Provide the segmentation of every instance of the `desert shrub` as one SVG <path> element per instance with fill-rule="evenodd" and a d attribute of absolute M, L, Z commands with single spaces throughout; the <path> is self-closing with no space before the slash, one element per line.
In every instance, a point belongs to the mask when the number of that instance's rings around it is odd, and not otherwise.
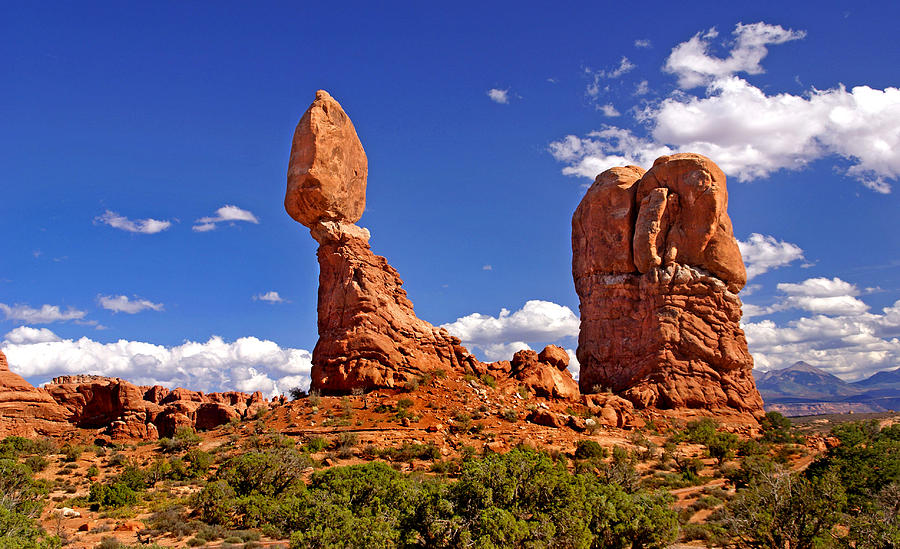
<path fill-rule="evenodd" d="M 494 377 L 488 374 L 482 374 L 479 379 L 485 386 L 496 389 L 497 383 Z"/>
<path fill-rule="evenodd" d="M 31 439 L 19 436 L 9 436 L 0 441 L 0 458 L 14 458 L 24 456 L 43 456 L 56 451 L 56 446 L 51 439 L 44 438 L 38 439 Z"/>
<path fill-rule="evenodd" d="M 397 448 L 386 448 L 377 452 L 378 456 L 392 461 L 401 462 L 410 462 L 416 459 L 425 460 L 436 460 L 440 458 L 440 449 L 433 443 L 424 444 L 416 443 L 405 443 Z"/>
<path fill-rule="evenodd" d="M 233 499 L 235 495 L 234 489 L 225 481 L 217 481 L 209 483 L 198 493 L 193 496 L 191 503 L 198 512 L 201 520 L 207 524 L 220 525 L 230 524 L 235 506 Z M 203 539 L 211 540 L 219 538 L 206 536 Z"/>
<path fill-rule="evenodd" d="M 300 387 L 294 387 L 289 389 L 288 393 L 290 398 L 295 401 L 307 397 L 307 392 Z"/>
<path fill-rule="evenodd" d="M 719 432 L 714 434 L 707 443 L 707 450 L 710 457 L 715 458 L 720 465 L 726 460 L 733 456 L 738 446 L 739 440 L 735 434 L 726 432 Z"/>
<path fill-rule="evenodd" d="M 202 439 L 191 427 L 185 426 L 177 428 L 172 438 L 163 438 L 159 439 L 158 444 L 159 448 L 164 452 L 169 453 L 173 453 L 187 450 L 195 446 L 199 445 Z"/>
<path fill-rule="evenodd" d="M 506 409 L 500 414 L 503 419 L 510 422 L 517 422 L 519 419 L 519 413 L 515 409 L 509 408 L 511 409 Z"/>
<path fill-rule="evenodd" d="M 563 461 L 555 462 L 545 453 L 520 448 L 503 455 L 493 454 L 463 462 L 458 481 L 401 474 L 382 462 L 331 468 L 311 474 L 308 483 L 298 482 L 280 491 L 257 487 L 269 485 L 246 478 L 250 470 L 236 461 L 247 456 L 232 457 L 219 481 L 210 482 L 192 501 L 203 521 L 249 528 L 265 527 L 273 535 L 291 532 L 291 547 L 426 547 L 445 548 L 471 546 L 486 547 L 665 547 L 677 534 L 677 515 L 671 508 L 671 497 L 663 493 L 627 492 L 620 486 L 605 483 L 595 475 L 570 474 Z M 257 455 L 252 459 L 253 469 L 269 470 L 276 466 Z M 200 531 L 195 537 L 210 540 Z"/>
<path fill-rule="evenodd" d="M 734 546 L 743 548 L 786 547 L 793 549 L 810 549 L 829 545 L 832 540 L 832 529 L 840 519 L 840 512 L 846 501 L 844 490 L 834 474 L 811 480 L 776 466 L 763 470 L 759 470 L 750 476 L 747 486 L 738 492 L 735 498 L 728 503 L 720 523 L 726 530 Z"/>
<path fill-rule="evenodd" d="M 49 463 L 47 459 L 40 455 L 31 455 L 25 459 L 25 465 L 34 472 L 39 472 L 45 470 Z"/>
<path fill-rule="evenodd" d="M 699 458 L 686 456 L 675 456 L 675 468 L 685 481 L 689 483 L 698 483 L 700 480 L 700 472 L 703 468 L 704 464 Z"/>
<path fill-rule="evenodd" d="M 128 457 L 118 451 L 114 451 L 110 456 L 108 462 L 109 466 L 120 466 L 128 464 Z"/>
<path fill-rule="evenodd" d="M 179 538 L 194 534 L 198 526 L 197 522 L 187 520 L 188 514 L 185 508 L 181 505 L 173 505 L 154 513 L 149 518 L 147 523 L 154 532 L 170 532 L 174 535 Z"/>
<path fill-rule="evenodd" d="M 763 434 L 762 439 L 764 442 L 775 443 L 802 443 L 802 437 L 794 434 L 792 430 L 792 424 L 790 420 L 774 410 L 766 413 L 760 422 Z"/>
<path fill-rule="evenodd" d="M 58 540 L 46 536 L 36 519 L 40 516 L 48 490 L 46 483 L 34 479 L 30 468 L 11 459 L 0 458 L 0 549 L 32 549 L 58 547 Z"/>
<path fill-rule="evenodd" d="M 900 424 L 895 424 L 881 429 L 875 420 L 868 422 L 858 422 L 841 425 L 834 428 L 831 433 L 840 440 L 840 444 L 828 450 L 825 455 L 813 462 L 807 470 L 807 476 L 811 478 L 824 476 L 831 470 L 837 475 L 841 485 L 845 487 L 851 506 L 865 509 L 872 501 L 873 496 L 891 484 L 900 483 Z"/>
<path fill-rule="evenodd" d="M 115 482 L 121 483 L 134 491 L 141 491 L 145 490 L 148 484 L 146 473 L 134 464 L 125 467 L 125 469 L 116 477 Z"/>
<path fill-rule="evenodd" d="M 472 427 L 473 421 L 471 415 L 465 412 L 459 411 L 455 413 L 453 418 L 453 422 L 452 426 L 453 430 L 465 433 L 469 431 Z"/>
<path fill-rule="evenodd" d="M 326 448 L 328 441 L 324 437 L 318 436 L 314 436 L 309 439 L 302 447 L 302 451 L 308 453 L 316 453 L 320 452 Z"/>
<path fill-rule="evenodd" d="M 74 462 L 78 460 L 81 455 L 83 451 L 83 447 L 76 445 L 67 444 L 61 448 L 61 453 L 62 451 L 64 457 L 64 461 L 69 462 Z"/>
<path fill-rule="evenodd" d="M 93 510 L 108 508 L 117 508 L 129 505 L 134 505 L 137 501 L 137 495 L 134 490 L 127 485 L 121 482 L 116 482 L 110 485 L 98 483 L 93 483 L 90 488 L 88 500 Z"/>
<path fill-rule="evenodd" d="M 627 492 L 631 493 L 637 491 L 640 481 L 640 476 L 635 467 L 635 458 L 623 448 L 617 446 L 613 448 L 611 461 L 602 472 L 602 476 L 607 483 L 615 484 L 623 488 Z"/>
<path fill-rule="evenodd" d="M 684 429 L 676 434 L 672 437 L 675 442 L 687 442 L 706 445 L 716 436 L 718 425 L 716 421 L 711 418 L 701 418 L 701 419 L 688 422 Z"/>
<path fill-rule="evenodd" d="M 294 489 L 303 484 L 302 477 L 303 471 L 313 465 L 308 457 L 291 449 L 278 449 L 265 452 L 250 452 L 231 458 L 224 463 L 216 475 L 217 479 L 225 481 L 240 496 L 256 494 L 267 496 L 276 496 Z"/>
<path fill-rule="evenodd" d="M 187 469 L 187 473 L 190 478 L 198 478 L 207 474 L 214 460 L 213 456 L 206 452 L 196 448 L 195 448 L 188 451 L 185 455 L 185 461 L 190 464 Z"/>
<path fill-rule="evenodd" d="M 609 454 L 605 448 L 595 441 L 588 439 L 584 439 L 578 441 L 574 455 L 575 459 L 589 459 L 594 458 L 603 459 Z"/>

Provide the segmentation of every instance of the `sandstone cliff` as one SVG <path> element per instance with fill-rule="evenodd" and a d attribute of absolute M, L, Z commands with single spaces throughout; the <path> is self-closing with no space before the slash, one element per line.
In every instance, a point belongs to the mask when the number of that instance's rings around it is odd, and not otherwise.
<path fill-rule="evenodd" d="M 753 362 L 740 326 L 741 302 L 737 295 L 747 278 L 727 210 L 728 199 L 725 176 L 711 160 L 693 153 L 660 157 L 648 172 L 634 166 L 610 169 L 599 175 L 574 213 L 572 222 L 573 274 L 580 301 L 581 325 L 577 354 L 581 367 L 579 384 L 582 392 L 593 393 L 608 388 L 642 407 L 728 409 L 760 414 L 763 405 L 751 374 Z"/>

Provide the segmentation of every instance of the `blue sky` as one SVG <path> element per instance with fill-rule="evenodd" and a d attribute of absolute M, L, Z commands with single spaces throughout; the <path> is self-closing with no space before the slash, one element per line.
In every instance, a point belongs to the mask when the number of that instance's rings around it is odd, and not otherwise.
<path fill-rule="evenodd" d="M 59 374 L 85 371 L 205 389 L 281 390 L 306 382 L 315 329 L 317 275 L 314 240 L 282 210 L 285 176 L 293 128 L 319 88 L 328 89 L 354 120 L 369 159 L 368 205 L 360 224 L 372 230 L 372 247 L 399 270 L 419 316 L 460 334 L 482 359 L 508 357 L 513 349 L 555 342 L 574 349 L 578 304 L 571 278 L 570 219 L 593 174 L 626 161 L 648 165 L 664 149 L 704 152 L 729 175 L 730 214 L 753 276 L 745 293 L 745 328 L 759 369 L 780 368 L 802 359 L 851 380 L 900 364 L 900 238 L 897 228 L 900 158 L 900 54 L 895 29 L 900 7 L 895 3 L 699 3 L 673 10 L 671 3 L 559 4 L 549 8 L 521 3 L 457 4 L 442 8 L 409 3 L 378 10 L 369 3 L 333 5 L 206 3 L 6 5 L 1 21 L 0 174 L 5 205 L 0 246 L 0 343 L 15 370 L 37 383 Z"/>

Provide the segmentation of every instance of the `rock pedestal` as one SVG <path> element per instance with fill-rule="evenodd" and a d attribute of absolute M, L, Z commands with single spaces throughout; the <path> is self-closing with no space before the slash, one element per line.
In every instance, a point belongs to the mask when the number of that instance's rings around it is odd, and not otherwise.
<path fill-rule="evenodd" d="M 407 381 L 437 369 L 472 369 L 476 360 L 460 343 L 459 339 L 417 317 L 396 270 L 390 266 L 385 258 L 374 254 L 369 247 L 367 230 L 348 223 L 322 222 L 312 228 L 312 234 L 319 243 L 317 255 L 320 267 L 318 298 L 318 325 L 319 339 L 313 351 L 312 387 L 329 392 L 346 392 L 355 388 L 402 387 Z"/>
<path fill-rule="evenodd" d="M 751 374 L 753 364 L 740 323 L 742 305 L 737 295 L 747 278 L 727 212 L 727 193 L 724 173 L 707 158 L 692 153 L 660 157 L 648 172 L 633 166 L 608 170 L 597 177 L 573 216 L 573 275 L 580 300 L 581 326 L 577 356 L 581 366 L 579 383 L 582 393 L 596 393 L 609 388 L 640 407 L 718 409 L 722 407 L 760 414 L 763 405 Z"/>

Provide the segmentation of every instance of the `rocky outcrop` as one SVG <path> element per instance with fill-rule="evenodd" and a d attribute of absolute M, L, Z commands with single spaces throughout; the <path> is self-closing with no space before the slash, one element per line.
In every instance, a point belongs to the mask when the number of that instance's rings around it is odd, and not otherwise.
<path fill-rule="evenodd" d="M 367 160 L 352 122 L 337 102 L 326 91 L 320 91 L 295 130 L 289 166 L 285 208 L 292 218 L 308 227 L 319 246 L 317 254 L 320 269 L 318 299 L 318 340 L 313 353 L 312 388 L 329 392 L 348 392 L 356 388 L 397 387 L 432 370 L 472 368 L 476 360 L 460 343 L 459 339 L 417 317 L 396 270 L 383 257 L 375 255 L 369 247 L 369 231 L 354 224 L 362 215 L 365 203 Z"/>
<path fill-rule="evenodd" d="M 659 158 L 648 172 L 633 166 L 609 169 L 598 176 L 578 207 L 572 219 L 573 275 L 580 300 L 581 324 L 577 354 L 581 369 L 579 383 L 583 393 L 595 393 L 608 389 L 641 407 L 729 409 L 757 413 L 762 411 L 762 401 L 751 377 L 753 362 L 740 326 L 741 304 L 737 294 L 747 279 L 727 209 L 728 199 L 725 176 L 711 160 L 697 154 L 678 154 Z"/>
<path fill-rule="evenodd" d="M 260 408 L 268 407 L 268 403 L 259 391 L 251 395 L 237 392 L 212 393 L 206 394 L 181 388 L 170 390 L 160 386 L 145 387 L 136 385 L 119 378 L 77 375 L 54 378 L 45 388 L 55 401 L 67 409 L 72 423 L 81 428 L 106 428 L 112 437 L 151 439 L 172 436 L 178 427 L 186 426 L 199 430 L 207 430 L 256 413 Z"/>
<path fill-rule="evenodd" d="M 49 394 L 33 386 L 20 376 L 10 371 L 5 354 L 0 350 L 0 437 L 11 435 L 27 436 L 42 435 L 57 435 L 63 433 L 69 426 L 70 413 L 56 402 Z"/>
<path fill-rule="evenodd" d="M 178 427 L 185 426 L 200 430 L 212 429 L 236 419 L 251 417 L 261 409 L 269 407 L 269 402 L 258 392 L 251 395 L 237 392 L 208 393 L 178 389 L 170 390 L 160 386 L 142 387 L 121 379 L 89 375 L 64 376 L 55 378 L 43 388 L 36 388 L 9 369 L 4 355 L 0 351 L 0 436 L 12 434 L 27 436 L 40 435 L 60 435 L 74 427 L 92 429 L 113 439 L 131 439 L 154 440 L 162 436 L 172 436 Z"/>

